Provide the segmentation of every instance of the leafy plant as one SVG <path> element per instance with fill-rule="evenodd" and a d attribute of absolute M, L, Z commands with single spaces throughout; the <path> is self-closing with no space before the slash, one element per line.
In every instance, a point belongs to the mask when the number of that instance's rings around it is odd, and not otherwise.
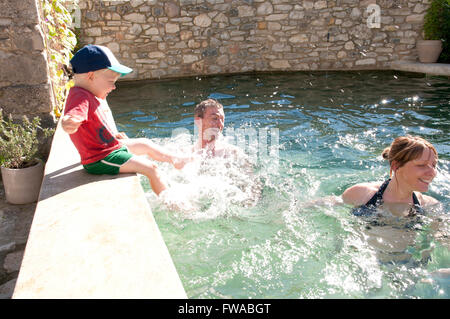
<path fill-rule="evenodd" d="M 450 62 L 450 0 L 433 0 L 424 18 L 424 40 L 442 40 L 443 44 L 443 50 L 439 59 L 438 62 L 446 63 Z"/>
<path fill-rule="evenodd" d="M 14 123 L 11 113 L 6 120 L 1 109 L 0 110 L 0 165 L 9 168 L 23 168 L 34 165 L 39 149 L 39 144 L 38 135 L 42 134 L 45 138 L 53 134 L 54 130 L 49 128 L 44 129 L 40 127 L 40 118 L 36 117 L 31 121 L 24 115 L 21 123 Z"/>
<path fill-rule="evenodd" d="M 46 46 L 48 54 L 48 60 L 54 96 L 56 100 L 53 112 L 58 119 L 63 110 L 67 94 L 71 86 L 73 86 L 73 82 L 69 80 L 68 74 L 65 70 L 65 66 L 69 65 L 69 62 L 73 55 L 73 51 L 77 43 L 76 34 L 71 30 L 72 22 L 72 17 L 65 5 L 73 1 L 76 5 L 76 0 L 69 1 L 65 0 L 41 0 L 43 15 L 42 23 L 46 36 Z"/>

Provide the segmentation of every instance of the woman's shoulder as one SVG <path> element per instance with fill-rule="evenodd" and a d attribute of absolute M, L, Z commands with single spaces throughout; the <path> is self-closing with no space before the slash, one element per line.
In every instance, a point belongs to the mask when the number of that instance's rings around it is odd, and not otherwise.
<path fill-rule="evenodd" d="M 346 189 L 342 195 L 342 200 L 343 198 L 344 203 L 353 205 L 354 206 L 360 206 L 366 204 L 379 189 L 383 182 L 369 182 L 365 183 L 360 183 L 352 186 Z"/>

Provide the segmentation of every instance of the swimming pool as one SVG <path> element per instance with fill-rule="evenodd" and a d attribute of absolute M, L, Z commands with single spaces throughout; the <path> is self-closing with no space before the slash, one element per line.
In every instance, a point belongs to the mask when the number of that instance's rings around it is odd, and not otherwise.
<path fill-rule="evenodd" d="M 152 82 L 118 83 L 118 89 L 109 95 L 109 102 L 120 130 L 133 137 L 146 136 L 173 150 L 185 149 L 194 138 L 193 111 L 195 104 L 208 97 L 218 98 L 225 108 L 225 134 L 232 142 L 245 141 L 241 145 L 247 154 L 256 154 L 254 172 L 244 173 L 237 164 L 219 160 L 193 164 L 179 172 L 166 163 L 158 165 L 172 188 L 172 194 L 192 206 L 186 210 L 172 210 L 152 193 L 144 178 L 143 185 L 153 212 L 189 298 L 449 298 L 450 277 L 435 272 L 440 269 L 450 268 L 450 228 L 449 224 L 450 200 L 450 81 L 444 77 L 429 77 L 419 74 L 386 71 L 380 72 L 365 71 L 361 72 L 333 72 L 250 74 L 190 78 Z M 365 220 L 352 215 L 348 206 L 330 204 L 308 205 L 312 200 L 332 195 L 341 195 L 346 188 L 358 182 L 383 180 L 389 175 L 389 168 L 380 155 L 396 136 L 405 134 L 420 135 L 434 144 L 439 154 L 438 174 L 430 188 L 429 194 L 440 200 L 443 205 L 419 220 L 401 219 L 386 215 L 382 220 Z M 264 156 L 254 150 L 262 145 L 268 150 Z"/>

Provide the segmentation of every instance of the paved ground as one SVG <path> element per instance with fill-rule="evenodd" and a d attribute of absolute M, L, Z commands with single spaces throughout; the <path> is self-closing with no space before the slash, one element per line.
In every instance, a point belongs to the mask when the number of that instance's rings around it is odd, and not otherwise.
<path fill-rule="evenodd" d="M 5 199 L 3 184 L 0 178 L 0 299 L 8 299 L 12 296 L 22 260 L 23 255 L 34 213 L 36 205 L 36 203 L 24 205 L 12 205 L 7 203 Z"/>

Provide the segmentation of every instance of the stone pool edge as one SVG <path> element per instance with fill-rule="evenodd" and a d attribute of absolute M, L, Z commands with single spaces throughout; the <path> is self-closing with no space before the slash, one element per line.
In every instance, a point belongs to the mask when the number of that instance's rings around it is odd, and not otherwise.
<path fill-rule="evenodd" d="M 396 61 L 391 63 L 391 69 L 399 71 L 411 72 L 422 73 L 433 75 L 450 76 L 450 64 L 436 63 L 425 63 L 405 61 Z"/>
<path fill-rule="evenodd" d="M 125 174 L 118 176 L 96 176 L 87 174 L 79 163 L 79 156 L 69 137 L 58 124 L 47 163 L 39 197 L 12 299 L 31 298 L 66 298 L 85 299 L 90 298 L 183 299 L 187 296 L 144 193 L 137 174 Z"/>

